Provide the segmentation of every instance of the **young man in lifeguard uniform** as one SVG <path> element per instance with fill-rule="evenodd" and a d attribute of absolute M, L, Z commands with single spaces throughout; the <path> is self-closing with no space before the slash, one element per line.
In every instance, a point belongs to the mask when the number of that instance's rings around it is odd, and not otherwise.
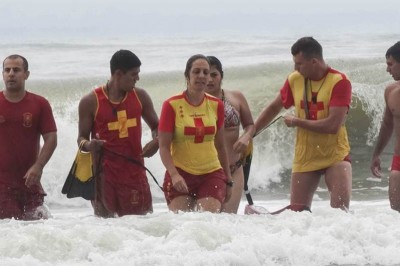
<path fill-rule="evenodd" d="M 135 86 L 139 76 L 141 62 L 135 54 L 127 50 L 119 50 L 112 57 L 110 62 L 111 78 L 105 85 L 100 87 L 83 97 L 79 105 L 79 129 L 78 144 L 84 142 L 83 146 L 84 150 L 94 152 L 96 161 L 101 153 L 100 164 L 96 166 L 96 196 L 92 203 L 96 216 L 111 217 L 133 214 L 144 214 L 152 212 L 152 198 L 145 171 L 143 157 L 149 157 L 155 154 L 158 149 L 157 131 L 158 123 L 158 118 L 150 98 L 146 91 Z M 142 116 L 152 132 L 153 139 L 142 149 L 141 141 L 142 133 L 141 120 Z M 131 159 L 143 165 L 134 164 Z"/>
<path fill-rule="evenodd" d="M 348 112 L 351 100 L 351 84 L 345 74 L 333 69 L 324 62 L 322 51 L 322 47 L 313 37 L 303 37 L 293 44 L 291 51 L 293 56 L 295 71 L 290 74 L 277 96 L 262 112 L 256 122 L 256 131 L 263 129 L 284 108 L 295 107 L 295 115 L 284 115 L 284 123 L 291 128 L 297 128 L 294 159 L 292 168 L 291 187 L 291 196 L 290 205 L 286 208 L 298 211 L 311 208 L 312 199 L 320 181 L 320 177 L 324 174 L 326 184 L 330 193 L 330 205 L 334 208 L 348 209 L 351 195 L 352 181 L 352 169 L 349 156 L 350 150 L 345 123 L 345 119 Z"/>

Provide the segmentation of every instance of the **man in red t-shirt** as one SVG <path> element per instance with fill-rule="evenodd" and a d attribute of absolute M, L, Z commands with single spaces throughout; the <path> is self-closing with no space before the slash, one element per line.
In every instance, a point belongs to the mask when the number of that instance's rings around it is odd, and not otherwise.
<path fill-rule="evenodd" d="M 46 99 L 38 95 L 25 91 L 25 80 L 29 78 L 28 61 L 20 55 L 10 55 L 3 62 L 3 78 L 6 89 L 0 92 L 0 219 L 9 218 L 32 220 L 48 217 L 48 213 L 43 204 L 45 194 L 40 182 L 43 169 L 55 150 L 57 143 L 57 130 L 51 107 Z M 45 142 L 40 150 L 40 135 Z"/>
<path fill-rule="evenodd" d="M 158 141 L 157 136 L 158 118 L 153 106 L 151 99 L 145 90 L 136 87 L 136 83 L 139 79 L 139 75 L 141 62 L 135 54 L 127 50 L 120 50 L 113 55 L 110 62 L 111 78 L 105 85 L 98 88 L 83 97 L 79 105 L 79 129 L 78 144 L 83 143 L 83 149 L 95 155 L 95 163 L 100 153 L 102 158 L 96 174 L 96 195 L 92 203 L 95 215 L 103 217 L 111 217 L 135 214 L 140 215 L 152 212 L 152 201 L 151 194 L 145 171 L 143 167 L 144 163 L 143 157 L 150 157 L 158 151 Z M 142 131 L 141 121 L 142 117 L 151 130 L 153 139 L 142 149 L 141 141 Z M 137 164 L 131 162 L 135 160 Z"/>

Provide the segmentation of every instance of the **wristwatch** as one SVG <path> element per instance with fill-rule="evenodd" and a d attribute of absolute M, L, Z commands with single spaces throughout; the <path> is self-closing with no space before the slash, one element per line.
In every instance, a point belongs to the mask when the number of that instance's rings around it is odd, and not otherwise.
<path fill-rule="evenodd" d="M 230 180 L 226 182 L 226 185 L 230 187 L 233 187 L 234 181 L 232 180 Z"/>

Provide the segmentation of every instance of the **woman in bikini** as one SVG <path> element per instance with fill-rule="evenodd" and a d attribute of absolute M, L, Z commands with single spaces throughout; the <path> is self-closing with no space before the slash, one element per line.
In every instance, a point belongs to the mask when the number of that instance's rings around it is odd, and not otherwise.
<path fill-rule="evenodd" d="M 225 117 L 224 120 L 224 135 L 229 159 L 230 169 L 234 184 L 230 200 L 226 201 L 222 206 L 222 212 L 237 213 L 240 202 L 244 184 L 244 178 L 241 158 L 241 154 L 245 151 L 255 132 L 254 122 L 246 99 L 240 91 L 227 91 L 222 89 L 221 87 L 223 76 L 222 64 L 215 56 L 208 56 L 210 63 L 210 79 L 206 89 L 206 92 L 222 100 L 224 104 Z M 243 132 L 240 136 L 240 124 L 243 128 Z"/>

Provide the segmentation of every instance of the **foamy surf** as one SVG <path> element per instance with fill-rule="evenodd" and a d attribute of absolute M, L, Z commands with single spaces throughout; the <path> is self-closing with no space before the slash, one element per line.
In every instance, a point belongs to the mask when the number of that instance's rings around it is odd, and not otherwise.
<path fill-rule="evenodd" d="M 400 263 L 398 252 L 400 245 L 399 213 L 390 210 L 386 200 L 351 203 L 352 214 L 330 208 L 328 201 L 318 201 L 313 204 L 312 213 L 306 212 L 298 213 L 286 211 L 278 215 L 243 215 L 246 203 L 242 202 L 239 211 L 242 215 L 201 213 L 169 213 L 165 203 L 157 203 L 153 214 L 142 216 L 127 216 L 116 219 L 103 219 L 94 217 L 91 208 L 54 209 L 49 220 L 30 222 L 7 220 L 0 221 L 0 251 L 1 265 L 349 265 L 395 265 Z M 269 210 L 275 210 L 285 205 L 287 201 L 258 201 L 254 203 Z"/>

